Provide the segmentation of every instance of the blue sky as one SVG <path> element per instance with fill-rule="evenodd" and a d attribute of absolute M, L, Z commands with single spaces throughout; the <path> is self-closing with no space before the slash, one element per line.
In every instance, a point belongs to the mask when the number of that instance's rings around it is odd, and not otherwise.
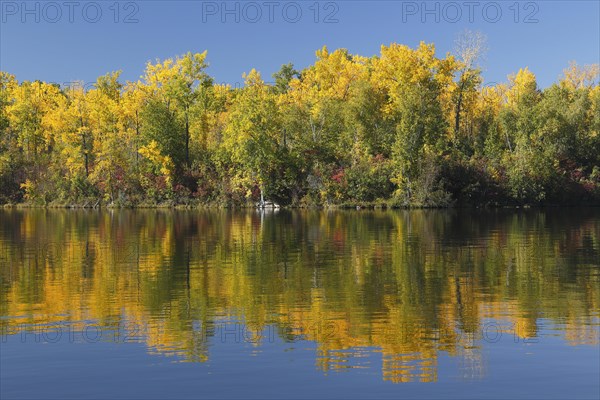
<path fill-rule="evenodd" d="M 378 54 L 381 45 L 395 42 L 415 46 L 421 41 L 433 42 L 441 55 L 451 50 L 456 36 L 465 29 L 482 31 L 488 38 L 488 52 L 483 64 L 484 78 L 488 83 L 505 81 L 507 75 L 527 66 L 537 75 L 539 84 L 544 87 L 554 82 L 572 59 L 581 64 L 598 63 L 600 58 L 600 1 L 389 1 L 188 1 L 170 1 L 156 0 L 130 1 L 100 0 L 14 1 L 0 0 L 0 69 L 16 75 L 19 80 L 39 79 L 59 83 L 77 81 L 91 82 L 104 73 L 121 69 L 123 80 L 136 80 L 142 74 L 147 61 L 192 52 L 208 50 L 209 72 L 219 82 L 237 83 L 241 81 L 241 73 L 257 68 L 266 80 L 284 63 L 291 62 L 301 68 L 314 62 L 314 51 L 326 44 L 331 49 L 343 47 L 354 53 L 368 56 Z"/>

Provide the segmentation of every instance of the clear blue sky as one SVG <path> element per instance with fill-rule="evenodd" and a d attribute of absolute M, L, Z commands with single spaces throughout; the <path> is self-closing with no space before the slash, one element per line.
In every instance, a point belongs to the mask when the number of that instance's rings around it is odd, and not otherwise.
<path fill-rule="evenodd" d="M 539 84 L 544 87 L 554 82 L 571 59 L 583 64 L 598 63 L 600 58 L 600 1 L 455 1 L 330 1 L 228 1 L 126 1 L 100 0 L 14 1 L 0 0 L 0 69 L 16 75 L 19 80 L 39 79 L 51 82 L 94 81 L 97 76 L 121 68 L 123 80 L 138 80 L 148 60 L 170 57 L 190 51 L 197 52 L 208 50 L 209 72 L 219 82 L 240 83 L 242 73 L 254 67 L 262 72 L 266 81 L 284 63 L 291 62 L 301 68 L 314 62 L 316 49 L 326 45 L 331 49 L 343 47 L 351 52 L 367 56 L 378 54 L 380 45 L 396 42 L 414 46 L 421 41 L 434 42 L 440 55 L 452 49 L 455 37 L 464 29 L 477 30 L 487 35 L 489 51 L 483 65 L 486 82 L 505 81 L 507 75 L 527 66 L 537 75 Z"/>

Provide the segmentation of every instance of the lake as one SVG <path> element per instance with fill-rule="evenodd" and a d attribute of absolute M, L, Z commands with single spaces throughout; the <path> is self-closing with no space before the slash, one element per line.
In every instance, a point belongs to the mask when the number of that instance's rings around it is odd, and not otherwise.
<path fill-rule="evenodd" d="M 491 210 L 285 211 L 59 210 L 0 210 L 0 398 L 237 398 L 508 398 L 600 398 L 600 209 Z"/>

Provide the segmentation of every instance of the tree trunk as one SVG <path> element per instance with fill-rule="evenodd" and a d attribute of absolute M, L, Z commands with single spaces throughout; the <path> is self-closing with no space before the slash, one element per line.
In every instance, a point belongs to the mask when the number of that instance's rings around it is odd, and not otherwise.
<path fill-rule="evenodd" d="M 138 111 L 137 108 L 135 112 L 136 120 L 136 138 L 135 143 L 136 163 L 136 168 L 139 162 L 139 150 L 138 146 L 139 134 L 139 118 Z"/>
<path fill-rule="evenodd" d="M 460 117 L 463 95 L 462 90 L 459 94 L 459 96 L 456 109 L 455 118 L 455 127 L 454 131 L 455 137 L 458 137 L 459 133 L 460 125 Z"/>
<path fill-rule="evenodd" d="M 456 108 L 455 117 L 455 125 L 454 132 L 455 138 L 457 138 L 459 133 L 460 125 L 460 116 L 463 98 L 463 96 L 464 88 L 466 84 L 465 77 L 465 72 L 461 77 L 461 83 L 459 87 L 459 95 Z"/>
<path fill-rule="evenodd" d="M 260 203 L 261 207 L 264 207 L 265 203 L 264 196 L 264 189 L 263 185 L 261 185 L 260 190 Z"/>
<path fill-rule="evenodd" d="M 85 132 L 82 132 L 82 143 L 84 159 L 86 177 L 90 176 L 89 175 L 89 155 L 87 149 L 87 145 L 86 141 Z M 80 127 L 83 128 L 84 126 L 83 119 L 80 115 Z"/>
<path fill-rule="evenodd" d="M 186 111 L 185 134 L 186 143 L 185 144 L 185 160 L 186 166 L 190 167 L 189 148 L 190 137 L 189 126 L 189 116 L 187 110 Z"/>

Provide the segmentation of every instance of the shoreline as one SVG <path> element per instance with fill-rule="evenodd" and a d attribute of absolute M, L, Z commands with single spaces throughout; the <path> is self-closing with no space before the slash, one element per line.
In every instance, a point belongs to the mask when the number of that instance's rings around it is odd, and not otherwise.
<path fill-rule="evenodd" d="M 67 210 L 161 210 L 264 210 L 268 212 L 283 210 L 341 210 L 345 211 L 352 210 L 421 210 L 484 209 L 492 210 L 497 209 L 541 209 L 572 208 L 578 207 L 593 208 L 600 207 L 600 204 L 587 203 L 573 204 L 528 204 L 520 205 L 516 204 L 450 205 L 445 206 L 393 205 L 382 203 L 362 203 L 318 205 L 299 205 L 261 208 L 251 204 L 244 205 L 210 204 L 172 204 L 166 203 L 129 205 L 125 206 L 119 205 L 98 205 L 94 207 L 78 204 L 52 204 L 44 205 L 24 203 L 9 204 L 0 204 L 1 209 L 17 209 L 22 210 L 26 209 Z"/>

